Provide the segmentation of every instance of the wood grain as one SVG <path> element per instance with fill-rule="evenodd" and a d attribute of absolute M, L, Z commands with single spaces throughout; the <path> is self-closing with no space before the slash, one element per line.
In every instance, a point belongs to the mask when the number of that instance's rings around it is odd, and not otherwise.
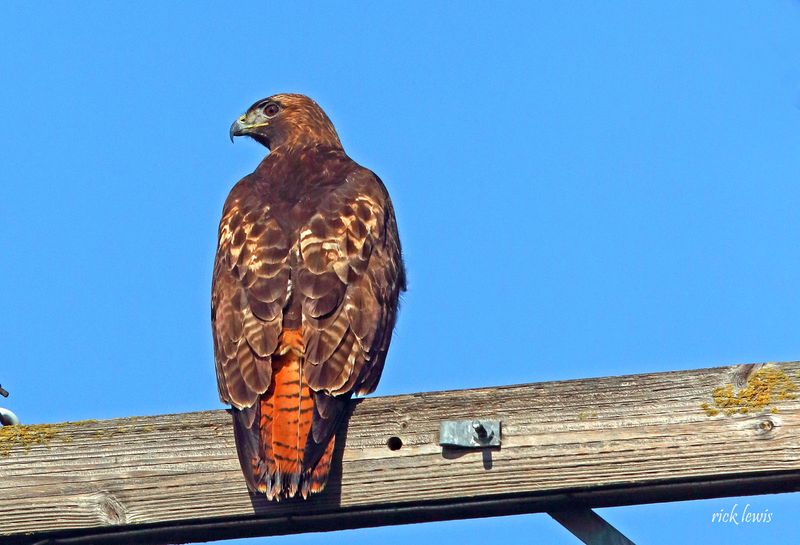
<path fill-rule="evenodd" d="M 752 365 L 374 398 L 355 401 L 349 428 L 338 443 L 332 476 L 326 491 L 310 500 L 273 503 L 249 496 L 237 463 L 229 414 L 219 411 L 61 424 L 9 438 L 6 427 L 0 437 L 0 543 L 167 543 L 458 518 L 545 511 L 577 505 L 591 507 L 800 490 L 800 401 L 790 387 L 800 383 L 800 362 Z M 477 418 L 502 420 L 502 447 L 485 452 L 444 449 L 437 444 L 440 420 Z M 747 413 L 709 415 L 727 384 L 737 393 L 766 369 L 785 377 L 783 395 L 768 391 L 764 407 L 747 407 Z M 389 450 L 386 442 L 393 436 L 403 441 L 400 450 Z"/>

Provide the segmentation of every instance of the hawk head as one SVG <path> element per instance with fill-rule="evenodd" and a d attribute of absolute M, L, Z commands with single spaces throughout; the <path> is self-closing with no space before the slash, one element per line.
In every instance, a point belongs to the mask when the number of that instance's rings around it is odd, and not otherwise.
<path fill-rule="evenodd" d="M 315 101 L 306 96 L 298 94 L 278 94 L 258 101 L 233 123 L 230 129 L 231 141 L 236 136 L 249 136 L 271 150 L 284 146 L 325 145 L 340 148 L 341 144 L 331 121 Z"/>

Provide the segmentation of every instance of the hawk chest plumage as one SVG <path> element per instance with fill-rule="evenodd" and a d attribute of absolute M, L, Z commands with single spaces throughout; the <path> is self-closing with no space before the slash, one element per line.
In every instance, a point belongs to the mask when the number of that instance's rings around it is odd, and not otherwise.
<path fill-rule="evenodd" d="M 233 406 L 234 427 L 240 460 L 250 489 L 278 498 L 322 490 L 327 477 L 336 429 L 345 417 L 347 402 L 354 393 L 368 393 L 375 389 L 383 367 L 396 316 L 399 294 L 406 284 L 393 209 L 387 191 L 376 175 L 353 162 L 340 148 L 313 145 L 296 149 L 276 150 L 233 188 L 224 206 L 212 286 L 212 322 L 220 399 Z"/>

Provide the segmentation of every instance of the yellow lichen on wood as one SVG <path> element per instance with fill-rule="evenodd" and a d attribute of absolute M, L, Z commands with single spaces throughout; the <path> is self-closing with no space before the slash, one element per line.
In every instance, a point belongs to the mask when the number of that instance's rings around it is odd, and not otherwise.
<path fill-rule="evenodd" d="M 701 408 L 705 411 L 708 416 L 715 416 L 719 414 L 720 412 L 719 410 L 715 408 L 710 406 L 707 402 L 705 402 L 701 404 Z"/>
<path fill-rule="evenodd" d="M 32 446 L 39 445 L 49 445 L 50 441 L 57 435 L 59 429 L 65 426 L 64 424 L 39 424 L 35 425 L 17 425 L 0 427 L 0 456 L 8 456 L 13 448 L 18 447 L 24 448 L 26 452 L 30 450 Z"/>
<path fill-rule="evenodd" d="M 759 411 L 780 401 L 797 399 L 798 385 L 783 370 L 777 367 L 768 366 L 761 369 L 750 376 L 745 387 L 736 391 L 731 384 L 716 388 L 712 392 L 713 406 L 708 403 L 701 404 L 701 409 L 709 416 L 715 416 L 723 412 L 728 416 L 735 414 L 747 414 L 752 411 Z M 771 407 L 770 411 L 774 414 L 778 412 L 778 407 Z"/>

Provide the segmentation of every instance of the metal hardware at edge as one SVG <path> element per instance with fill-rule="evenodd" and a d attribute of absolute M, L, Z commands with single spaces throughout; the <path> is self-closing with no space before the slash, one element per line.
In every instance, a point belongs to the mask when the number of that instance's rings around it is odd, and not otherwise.
<path fill-rule="evenodd" d="M 444 421 L 440 422 L 439 445 L 447 447 L 476 448 L 499 447 L 501 443 L 501 421 L 497 420 L 460 420 Z"/>
<path fill-rule="evenodd" d="M 20 422 L 17 416 L 11 411 L 0 407 L 0 423 L 2 426 L 13 425 L 19 425 Z"/>
<path fill-rule="evenodd" d="M 17 416 L 11 411 L 7 409 L 0 407 L 0 425 L 4 426 L 11 425 L 19 425 L 20 422 Z M 9 395 L 8 391 L 7 391 L 0 386 L 0 395 L 4 397 L 8 397 Z"/>

